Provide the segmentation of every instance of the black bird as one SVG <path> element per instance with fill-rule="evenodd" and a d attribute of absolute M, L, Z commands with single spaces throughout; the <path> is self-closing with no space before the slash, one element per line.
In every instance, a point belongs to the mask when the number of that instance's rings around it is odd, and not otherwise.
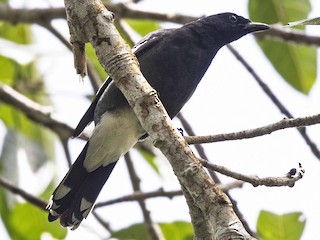
<path fill-rule="evenodd" d="M 146 134 L 124 96 L 109 77 L 100 88 L 95 98 L 75 129 L 74 136 L 78 136 L 88 124 L 94 121 L 95 125 L 92 135 L 73 165 L 53 193 L 48 208 L 50 212 L 48 218 L 50 222 L 59 218 L 62 226 L 67 226 L 74 230 L 79 226 L 82 220 L 88 216 L 103 186 L 110 175 L 120 156 L 124 154 L 141 138 Z M 259 23 L 254 23 L 247 19 L 232 13 L 224 13 L 206 17 L 185 25 L 180 28 L 160 30 L 149 34 L 136 45 L 133 50 L 138 59 L 143 74 L 150 84 L 156 90 L 170 117 L 173 118 L 190 98 L 220 48 L 229 43 L 236 40 L 249 33 L 269 29 L 267 25 Z"/>

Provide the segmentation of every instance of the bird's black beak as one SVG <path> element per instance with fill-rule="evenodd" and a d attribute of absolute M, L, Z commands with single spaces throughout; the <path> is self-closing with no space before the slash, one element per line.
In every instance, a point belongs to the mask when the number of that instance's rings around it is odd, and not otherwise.
<path fill-rule="evenodd" d="M 252 32 L 263 31 L 269 29 L 270 27 L 269 25 L 262 23 L 252 22 L 250 22 L 245 25 L 245 29 L 249 30 L 248 31 L 248 32 Z"/>

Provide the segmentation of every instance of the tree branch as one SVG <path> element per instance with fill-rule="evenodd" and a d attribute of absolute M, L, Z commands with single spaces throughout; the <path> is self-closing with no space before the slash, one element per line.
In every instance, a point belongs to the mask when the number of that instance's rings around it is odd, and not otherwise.
<path fill-rule="evenodd" d="M 60 132 L 68 136 L 68 137 L 72 135 L 74 129 L 73 128 L 57 118 L 54 114 L 51 107 L 45 107 L 33 101 L 11 88 L 11 87 L 0 82 L 0 100 L 14 107 L 22 112 L 30 119 L 45 126 L 60 135 Z M 196 144 L 217 142 L 221 141 L 238 140 L 252 138 L 269 134 L 276 131 L 288 128 L 298 127 L 303 127 L 318 124 L 320 123 L 320 114 L 310 116 L 297 118 L 285 118 L 280 121 L 261 127 L 253 129 L 244 130 L 237 132 L 219 134 L 204 136 L 186 136 L 184 137 L 189 144 Z M 84 134 L 81 139 L 87 140 L 88 136 Z"/>
<path fill-rule="evenodd" d="M 16 8 L 12 8 L 5 4 L 0 4 L 0 19 L 10 22 L 14 24 L 19 23 L 26 23 L 43 25 L 43 23 L 47 23 L 55 19 L 66 18 L 65 12 L 65 8 L 46 8 L 36 9 Z M 107 4 L 106 6 L 109 10 L 114 12 L 118 18 L 147 19 L 159 21 L 174 22 L 174 23 L 183 24 L 196 20 L 201 17 L 195 17 L 179 14 L 165 14 L 153 12 L 148 12 L 130 8 L 127 4 L 121 3 L 115 4 Z M 302 31 L 281 27 L 283 26 L 273 25 L 269 31 L 254 34 L 259 38 L 274 37 L 286 41 L 290 41 L 302 44 L 320 46 L 320 37 L 307 35 Z"/>
<path fill-rule="evenodd" d="M 6 4 L 0 4 L 0 19 L 10 22 L 14 24 L 19 23 L 28 23 L 39 24 L 41 25 L 45 22 L 49 22 L 55 19 L 66 18 L 65 8 L 40 8 L 36 9 L 16 8 L 12 8 Z M 133 9 L 129 7 L 123 3 L 119 3 L 115 4 L 107 4 L 105 5 L 108 9 L 116 14 L 120 18 L 146 19 L 150 19 L 154 20 L 165 21 L 180 23 L 186 23 L 197 19 L 197 18 L 185 15 L 177 14 L 165 14 L 153 12 L 149 12 Z"/>
<path fill-rule="evenodd" d="M 247 232 L 251 235 L 255 237 L 255 233 L 250 229 L 249 225 L 238 207 L 237 203 L 234 199 L 228 192 L 224 191 L 230 200 L 233 206 L 233 208 L 235 212 L 241 221 L 245 228 Z M 192 135 L 194 136 L 196 135 L 193 130 L 191 126 L 181 113 L 179 113 L 177 117 L 178 117 L 184 128 L 187 132 L 188 135 Z M 204 149 L 201 144 L 196 144 L 195 147 L 197 150 L 201 159 L 206 159 L 209 161 L 205 154 Z M 216 173 L 217 172 L 210 170 L 212 169 L 207 168 L 209 174 L 213 180 L 216 184 L 221 184 L 221 182 Z M 191 143 L 187 140 L 191 137 L 185 137 L 185 138 L 189 144 Z"/>
<path fill-rule="evenodd" d="M 281 177 L 272 177 L 260 178 L 257 176 L 249 176 L 232 171 L 224 167 L 216 165 L 216 164 L 209 163 L 208 161 L 201 159 L 200 161 L 203 165 L 203 166 L 220 173 L 233 178 L 246 182 L 251 183 L 254 187 L 258 186 L 279 187 L 286 186 L 293 187 L 295 183 L 296 182 L 302 178 L 305 172 L 305 171 L 299 163 L 299 169 L 293 169 L 288 173 L 285 176 Z M 290 172 L 293 171 L 292 175 Z"/>
<path fill-rule="evenodd" d="M 210 143 L 223 141 L 238 140 L 247 139 L 265 135 L 270 134 L 276 131 L 281 130 L 288 128 L 299 128 L 312 125 L 319 124 L 320 122 L 320 114 L 310 116 L 297 118 L 285 118 L 277 122 L 261 127 L 252 129 L 244 130 L 237 132 L 218 134 L 214 135 L 202 136 L 185 136 L 186 141 L 190 144 Z"/>
<path fill-rule="evenodd" d="M 188 192 L 197 206 L 204 214 L 213 228 L 214 236 L 209 237 L 219 239 L 224 236 L 228 236 L 232 239 L 239 235 L 251 238 L 244 229 L 242 224 L 233 211 L 230 201 L 217 186 L 213 184 L 200 163 L 194 155 L 186 142 L 178 131 L 173 125 L 171 120 L 166 112 L 155 91 L 150 86 L 141 74 L 136 59 L 129 48 L 120 37 L 113 24 L 113 15 L 103 7 L 100 1 L 86 1 L 79 5 L 77 0 L 65 0 L 66 10 L 68 17 L 68 22 L 73 40 L 83 42 L 90 41 L 95 49 L 100 62 L 113 79 L 117 87 L 121 90 L 136 114 L 142 126 L 154 141 L 156 146 L 160 149 L 170 162 L 179 181 Z"/>
<path fill-rule="evenodd" d="M 228 48 L 232 53 L 243 65 L 247 70 L 254 78 L 261 88 L 270 99 L 277 107 L 281 113 L 283 113 L 286 117 L 291 118 L 293 118 L 293 116 L 289 111 L 274 94 L 267 84 L 263 82 L 263 81 L 249 64 L 250 63 L 246 62 L 244 58 L 229 44 L 230 45 L 227 45 Z M 312 153 L 320 160 L 320 152 L 317 146 L 311 139 L 307 133 L 305 127 L 302 127 L 297 129 L 307 144 L 310 148 Z"/>
<path fill-rule="evenodd" d="M 72 134 L 73 128 L 68 125 L 62 121 L 53 113 L 53 109 L 50 107 L 43 106 L 31 100 L 13 89 L 9 86 L 2 83 L 0 83 L 0 100 L 8 104 L 13 106 L 17 109 L 21 111 L 30 119 L 45 126 L 55 132 L 63 139 L 69 138 Z"/>
<path fill-rule="evenodd" d="M 123 202 L 132 201 L 144 200 L 159 197 L 166 197 L 170 199 L 177 196 L 181 196 L 183 194 L 181 190 L 169 191 L 164 191 L 164 189 L 160 188 L 159 190 L 148 192 L 135 192 L 131 194 L 117 198 L 110 200 L 98 203 L 95 206 L 95 208 L 99 208 L 105 206 L 111 205 Z M 244 182 L 242 181 L 238 181 L 238 180 L 228 184 L 220 185 L 218 186 L 220 187 L 222 191 L 226 192 L 233 189 L 242 187 L 242 186 Z"/>
<path fill-rule="evenodd" d="M 22 189 L 16 186 L 12 183 L 6 179 L 0 176 L 0 185 L 11 192 L 20 196 L 27 201 L 34 205 L 43 210 L 46 210 L 47 202 L 40 199 L 28 193 Z"/>
<path fill-rule="evenodd" d="M 290 28 L 284 28 L 283 26 L 279 25 L 272 25 L 272 28 L 270 29 L 266 32 L 260 32 L 255 34 L 255 35 L 258 39 L 269 38 L 274 38 L 283 41 L 288 41 L 293 42 L 299 44 L 312 45 L 316 46 L 320 46 L 320 37 L 318 36 L 313 36 L 307 35 L 304 31 Z"/>

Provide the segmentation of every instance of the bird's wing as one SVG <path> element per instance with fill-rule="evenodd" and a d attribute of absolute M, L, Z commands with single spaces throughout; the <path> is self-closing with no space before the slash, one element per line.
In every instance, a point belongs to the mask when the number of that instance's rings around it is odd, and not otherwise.
<path fill-rule="evenodd" d="M 113 80 L 109 77 L 108 77 L 101 86 L 97 92 L 97 93 L 94 99 L 89 107 L 79 122 L 73 133 L 73 137 L 75 137 L 79 136 L 88 125 L 93 121 L 94 117 L 94 111 L 96 107 L 98 101 L 102 95 L 105 90 L 111 82 Z"/>
<path fill-rule="evenodd" d="M 152 47 L 156 44 L 167 35 L 171 33 L 174 29 L 159 29 L 161 30 L 154 31 L 148 34 L 138 42 L 135 45 L 132 50 L 133 50 L 133 53 L 137 56 L 138 60 L 140 56 L 144 54 L 143 53 L 151 47 Z"/>
<path fill-rule="evenodd" d="M 105 90 L 112 81 L 112 77 L 108 77 L 104 83 L 102 85 L 98 91 L 94 99 L 89 107 L 83 116 L 75 129 L 73 133 L 73 137 L 76 137 L 80 135 L 83 131 L 94 119 L 94 113 L 97 103 Z M 148 34 L 137 43 L 133 48 L 133 52 L 137 57 L 138 58 L 143 55 L 143 53 L 159 41 L 169 33 L 173 30 L 171 29 L 162 29 L 155 31 Z"/>

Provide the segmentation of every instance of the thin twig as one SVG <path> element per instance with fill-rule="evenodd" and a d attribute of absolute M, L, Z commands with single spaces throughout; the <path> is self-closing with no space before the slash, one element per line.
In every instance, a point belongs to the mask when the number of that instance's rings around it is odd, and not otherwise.
<path fill-rule="evenodd" d="M 297 118 L 285 118 L 277 122 L 257 128 L 244 130 L 237 132 L 219 134 L 204 136 L 185 136 L 185 138 L 189 144 L 211 143 L 215 142 L 235 140 L 239 140 L 252 138 L 265 135 L 270 134 L 276 131 L 282 130 L 288 128 L 296 128 L 300 129 L 302 127 L 318 124 L 320 123 L 320 114 L 310 116 Z"/>
<path fill-rule="evenodd" d="M 226 168 L 209 162 L 203 159 L 198 160 L 200 161 L 203 166 L 218 172 L 225 175 L 245 182 L 250 183 L 255 187 L 258 186 L 279 187 L 286 186 L 293 187 L 295 183 L 296 182 L 302 178 L 305 172 L 303 168 L 301 166 L 297 171 L 296 169 L 294 174 L 287 174 L 281 177 L 269 177 L 261 178 L 257 176 L 250 176 L 246 175 L 236 172 L 230 170 Z"/>
<path fill-rule="evenodd" d="M 159 190 L 148 192 L 135 192 L 131 194 L 117 198 L 111 200 L 98 203 L 95 206 L 95 208 L 98 208 L 115 204 L 124 202 L 133 201 L 144 200 L 152 198 L 163 197 L 165 197 L 171 199 L 174 197 L 180 196 L 182 195 L 182 191 L 181 190 L 169 191 L 164 191 L 164 189 L 160 188 Z M 244 182 L 242 181 L 237 181 L 239 180 L 227 184 L 219 185 L 220 189 L 222 189 L 222 191 L 226 192 L 233 189 L 242 187 L 242 186 Z"/>
<path fill-rule="evenodd" d="M 0 176 L 0 185 L 11 192 L 20 196 L 27 201 L 41 209 L 46 211 L 47 202 L 43 200 L 28 193 L 22 189 L 16 186 L 8 180 Z"/>
<path fill-rule="evenodd" d="M 145 199 L 160 197 L 167 197 L 170 199 L 172 199 L 174 197 L 183 195 L 181 190 L 171 191 L 164 191 L 161 187 L 161 189 L 154 191 L 145 193 L 143 192 L 135 192 L 129 195 L 124 196 L 114 199 L 111 200 L 98 203 L 95 206 L 95 208 L 97 208 L 114 204 L 123 202 L 132 201 L 147 200 Z"/>
<path fill-rule="evenodd" d="M 96 211 L 93 211 L 92 213 L 93 215 L 100 224 L 111 234 L 113 233 L 113 231 L 110 226 L 110 224 L 101 218 L 99 214 L 98 215 Z"/>

